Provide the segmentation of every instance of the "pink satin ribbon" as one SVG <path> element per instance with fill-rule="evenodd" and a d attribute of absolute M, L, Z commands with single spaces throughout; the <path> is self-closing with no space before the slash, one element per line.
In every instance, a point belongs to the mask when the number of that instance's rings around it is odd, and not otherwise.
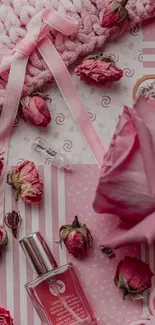
<path fill-rule="evenodd" d="M 6 175 L 7 157 L 10 134 L 15 120 L 24 84 L 25 74 L 28 59 L 31 53 L 37 48 L 41 54 L 51 71 L 70 110 L 78 124 L 87 143 L 99 167 L 102 165 L 102 161 L 105 150 L 94 128 L 91 123 L 90 119 L 81 102 L 75 87 L 72 82 L 71 78 L 65 65 L 59 54 L 48 37 L 50 30 L 55 29 L 67 36 L 77 32 L 78 24 L 76 20 L 68 16 L 63 16 L 53 9 L 45 9 L 32 18 L 29 24 L 26 36 L 22 41 L 18 43 L 14 49 L 10 51 L 4 51 L 0 53 L 0 73 L 10 70 L 6 91 L 2 113 L 0 119 L 0 152 L 4 152 L 4 167 L 1 174 L 0 181 L 0 224 L 2 224 L 4 215 L 4 201 L 5 193 Z"/>

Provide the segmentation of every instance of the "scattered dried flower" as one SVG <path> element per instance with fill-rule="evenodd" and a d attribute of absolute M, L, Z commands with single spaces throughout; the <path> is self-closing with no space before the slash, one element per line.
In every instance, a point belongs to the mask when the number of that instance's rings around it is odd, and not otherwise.
<path fill-rule="evenodd" d="M 47 127 L 51 120 L 51 115 L 49 109 L 45 100 L 50 99 L 45 95 L 44 97 L 43 94 L 36 94 L 31 97 L 27 96 L 21 99 L 20 116 L 26 121 L 30 121 L 33 125 Z"/>
<path fill-rule="evenodd" d="M 0 158 L 0 174 L 1 176 L 1 172 L 3 168 L 3 158 Z M 0 155 L 1 155 L 1 154 L 0 153 Z"/>
<path fill-rule="evenodd" d="M 124 293 L 123 297 L 125 300 L 125 298 L 128 294 L 132 294 L 132 298 L 135 300 L 139 300 L 144 298 L 143 297 L 142 293 L 147 289 L 151 287 L 151 279 L 153 275 L 152 271 L 150 269 L 149 265 L 138 259 L 134 257 L 130 257 L 126 256 L 124 259 L 120 261 L 117 267 L 116 274 L 114 280 L 115 284 L 118 288 L 123 289 Z"/>
<path fill-rule="evenodd" d="M 8 242 L 8 238 L 7 233 L 5 229 L 1 227 L 0 230 L 0 255 L 2 250 L 5 246 L 7 246 Z"/>
<path fill-rule="evenodd" d="M 87 82 L 92 82 L 92 81 L 105 86 L 106 87 L 111 87 L 112 83 L 121 79 L 123 75 L 123 71 L 117 67 L 113 61 L 109 56 L 105 56 L 101 54 L 98 56 L 88 56 L 80 65 L 75 68 L 75 73 L 79 76 L 81 80 L 83 80 Z"/>
<path fill-rule="evenodd" d="M 23 201 L 23 202 L 33 204 L 38 203 L 41 201 L 43 194 L 43 183 L 41 179 L 34 163 L 28 160 L 17 166 L 14 166 L 7 176 L 7 183 L 12 186 L 12 188 L 16 190 L 15 196 L 16 200 L 18 200 L 20 195 Z"/>
<path fill-rule="evenodd" d="M 120 23 L 127 17 L 128 13 L 127 9 L 125 7 L 128 1 L 129 0 L 124 0 L 120 1 L 110 1 L 105 9 L 101 24 L 102 27 L 111 27 L 119 23 Z"/>
<path fill-rule="evenodd" d="M 9 311 L 1 307 L 0 308 L 0 325 L 14 325 L 14 323 Z"/>
<path fill-rule="evenodd" d="M 74 257 L 79 258 L 85 257 L 87 254 L 88 248 L 90 248 L 91 247 L 93 243 L 93 239 L 90 231 L 86 226 L 85 224 L 80 224 L 76 215 L 75 218 L 72 224 L 67 225 L 63 225 L 60 229 L 60 244 L 64 243 L 69 253 L 73 255 Z"/>
<path fill-rule="evenodd" d="M 13 210 L 11 213 L 7 213 L 5 216 L 5 219 L 4 220 L 7 227 L 12 229 L 12 232 L 15 238 L 17 238 L 17 231 L 19 227 L 20 227 L 22 223 L 22 219 L 20 215 L 21 214 Z"/>

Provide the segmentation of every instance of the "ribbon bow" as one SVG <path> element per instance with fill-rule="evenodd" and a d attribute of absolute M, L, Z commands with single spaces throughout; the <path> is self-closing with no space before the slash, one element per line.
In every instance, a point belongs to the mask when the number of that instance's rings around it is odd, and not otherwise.
<path fill-rule="evenodd" d="M 3 109 L 1 119 L 3 122 L 0 128 L 0 136 L 3 140 L 11 125 L 12 126 L 14 122 L 23 88 L 26 68 L 29 57 L 36 47 L 40 51 L 40 53 L 44 43 L 47 50 L 47 56 L 53 45 L 50 40 L 47 36 L 51 29 L 57 30 L 67 36 L 77 31 L 78 25 L 77 21 L 73 18 L 67 16 L 65 17 L 61 15 L 53 9 L 45 9 L 33 17 L 29 24 L 27 33 L 25 38 L 18 43 L 15 48 L 4 55 L 1 52 L 1 58 L 0 73 L 10 70 L 8 82 L 6 89 L 6 95 L 4 101 Z M 10 116 L 10 119 L 6 113 L 7 109 Z M 4 148 L 0 151 L 3 152 Z"/>
<path fill-rule="evenodd" d="M 6 53 L 1 52 L 1 60 L 0 73 L 10 69 L 11 64 L 15 58 L 18 59 L 27 60 L 36 47 L 39 51 L 39 42 L 45 40 L 51 30 L 54 29 L 60 32 L 66 36 L 70 35 L 77 32 L 78 26 L 78 22 L 74 18 L 67 16 L 63 16 L 53 9 L 45 9 L 33 17 L 28 26 L 28 30 L 26 35 L 24 39 L 23 39 L 16 45 L 14 49 Z"/>

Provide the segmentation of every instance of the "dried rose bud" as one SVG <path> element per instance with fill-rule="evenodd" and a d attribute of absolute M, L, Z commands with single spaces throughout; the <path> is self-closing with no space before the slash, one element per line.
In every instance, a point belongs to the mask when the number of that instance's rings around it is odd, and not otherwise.
<path fill-rule="evenodd" d="M 33 96 L 31 97 L 27 96 L 21 99 L 20 116 L 26 121 L 28 121 L 32 123 L 32 124 L 36 126 L 40 126 L 47 127 L 51 120 L 51 115 L 49 109 L 45 100 L 43 97 L 44 96 L 40 96 L 36 95 L 38 96 Z"/>
<path fill-rule="evenodd" d="M 120 261 L 117 267 L 116 274 L 114 280 L 115 284 L 118 288 L 123 289 L 124 293 L 123 298 L 125 299 L 126 295 L 131 294 L 132 294 L 132 298 L 135 300 L 143 299 L 143 297 L 142 292 L 151 287 L 151 279 L 153 275 L 152 271 L 150 269 L 149 265 L 138 259 L 134 257 L 130 257 L 126 256 L 125 259 Z"/>
<path fill-rule="evenodd" d="M 1 250 L 6 246 L 7 246 L 8 242 L 8 238 L 6 230 L 4 228 L 0 228 L 0 252 L 1 254 Z"/>
<path fill-rule="evenodd" d="M 21 226 L 22 222 L 22 219 L 19 212 L 18 214 L 17 212 L 13 210 L 11 213 L 7 213 L 5 216 L 5 219 L 4 220 L 7 227 L 12 229 L 12 232 L 15 238 L 17 238 L 17 229 Z"/>
<path fill-rule="evenodd" d="M 90 230 L 87 228 L 85 224 L 80 224 L 76 215 L 75 218 L 72 224 L 67 225 L 63 225 L 60 229 L 60 244 L 64 243 L 69 253 L 73 255 L 73 256 L 77 258 L 79 257 L 81 258 L 86 256 L 87 254 L 88 248 L 90 248 L 91 247 L 93 243 L 93 239 Z"/>
<path fill-rule="evenodd" d="M 0 174 L 1 176 L 1 172 L 3 168 L 3 158 L 0 158 Z M 1 154 L 0 153 L 0 155 L 1 155 Z"/>
<path fill-rule="evenodd" d="M 29 203 L 31 204 L 40 203 L 41 200 L 43 196 L 43 183 L 41 179 L 34 163 L 30 161 L 27 160 L 17 166 L 14 166 L 7 176 L 7 183 L 12 186 L 12 188 L 16 190 L 15 196 L 16 200 L 18 200 L 20 195 L 24 203 Z"/>
<path fill-rule="evenodd" d="M 0 308 L 0 325 L 14 325 L 14 323 L 9 311 L 1 307 Z"/>
<path fill-rule="evenodd" d="M 120 1 L 110 1 L 106 8 L 105 9 L 104 14 L 102 20 L 101 26 L 104 27 L 111 27 L 123 21 L 127 16 L 128 12 L 126 8 L 125 7 L 128 1 L 129 0 L 124 0 Z"/>
<path fill-rule="evenodd" d="M 83 80 L 87 82 L 94 82 L 102 85 L 106 87 L 111 87 L 112 83 L 121 79 L 123 75 L 123 71 L 117 67 L 113 61 L 110 57 L 111 56 L 105 56 L 101 54 L 100 55 L 94 56 L 88 56 L 80 65 L 75 68 L 75 73 L 79 76 L 81 80 Z"/>

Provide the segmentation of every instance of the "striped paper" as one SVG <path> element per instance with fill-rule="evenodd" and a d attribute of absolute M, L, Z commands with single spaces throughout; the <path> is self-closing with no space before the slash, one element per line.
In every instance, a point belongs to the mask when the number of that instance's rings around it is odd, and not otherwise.
<path fill-rule="evenodd" d="M 100 318 L 100 324 L 116 325 L 117 324 L 130 324 L 131 321 L 138 319 L 142 313 L 142 302 L 135 304 L 128 298 L 122 301 L 122 292 L 115 288 L 113 279 L 115 274 L 116 266 L 120 259 L 127 255 L 141 257 L 141 251 L 140 247 L 132 247 L 118 250 L 116 259 L 111 260 L 100 251 L 99 246 L 104 236 L 113 228 L 117 221 L 109 217 L 98 216 L 93 212 L 91 204 L 93 200 L 96 184 L 98 180 L 99 171 L 97 165 L 76 165 L 73 173 L 63 171 L 48 167 L 38 166 L 39 172 L 43 179 L 45 184 L 45 192 L 44 199 L 39 206 L 32 207 L 29 205 L 24 205 L 20 200 L 17 205 L 14 200 L 14 191 L 7 185 L 6 198 L 6 213 L 14 209 L 19 210 L 23 219 L 23 224 L 20 230 L 19 238 L 39 230 L 47 241 L 59 265 L 64 265 L 68 260 L 74 264 L 89 300 L 91 301 L 94 309 Z M 18 243 L 18 240 L 14 239 L 9 230 L 9 245 L 6 252 L 2 257 L 0 279 L 1 305 L 10 310 L 13 317 L 15 325 L 39 325 L 41 323 L 24 288 L 24 284 L 32 280 L 35 276 L 31 270 L 27 262 L 24 254 Z M 65 248 L 61 249 L 61 247 L 57 244 L 59 227 L 65 223 L 71 222 L 77 213 L 81 222 L 85 222 L 92 232 L 94 239 L 94 248 L 90 250 L 89 257 L 82 261 L 77 260 L 68 255 Z"/>

